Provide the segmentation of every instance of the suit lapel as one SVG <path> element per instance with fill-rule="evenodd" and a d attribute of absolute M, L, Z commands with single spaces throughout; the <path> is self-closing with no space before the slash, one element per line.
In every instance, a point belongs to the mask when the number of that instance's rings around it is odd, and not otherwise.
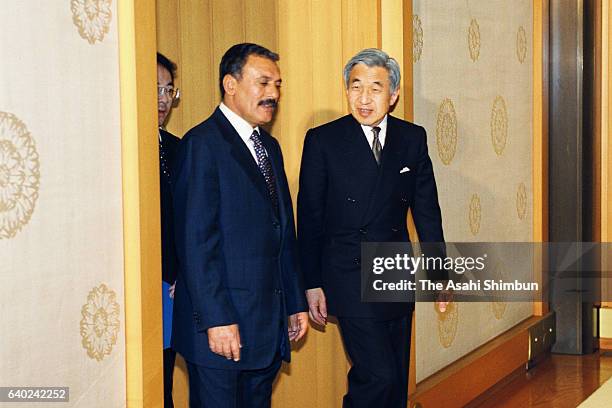
<path fill-rule="evenodd" d="M 378 166 L 374 157 L 371 147 L 368 142 L 361 126 L 351 115 L 348 119 L 350 123 L 346 128 L 345 137 L 347 141 L 346 145 L 347 145 L 346 153 L 350 155 L 354 163 L 357 163 L 363 173 L 367 173 L 371 175 L 378 171 Z"/>
<path fill-rule="evenodd" d="M 347 125 L 343 126 L 344 132 L 344 143 L 342 143 L 342 157 L 339 159 L 345 161 L 350 164 L 350 179 L 351 191 L 354 189 L 357 198 L 363 200 L 368 204 L 371 200 L 371 195 L 376 183 L 378 172 L 378 167 L 369 144 L 359 123 L 350 115 L 346 116 Z M 365 205 L 360 215 L 361 220 L 364 216 L 369 205 Z"/>
<path fill-rule="evenodd" d="M 387 119 L 387 129 L 386 133 L 385 144 L 383 148 L 381 164 L 377 176 L 376 182 L 372 192 L 368 208 L 362 219 L 362 223 L 368 223 L 380 211 L 380 207 L 388 201 L 388 197 L 392 192 L 394 187 L 395 171 L 397 171 L 398 163 L 401 159 L 402 151 L 401 138 L 395 125 L 395 120 L 389 115 Z"/>
<path fill-rule="evenodd" d="M 220 130 L 222 135 L 228 142 L 232 146 L 231 153 L 234 158 L 244 170 L 249 179 L 251 180 L 257 189 L 266 199 L 270 200 L 269 194 L 265 180 L 257 164 L 250 151 L 244 142 L 222 112 L 217 108 L 214 113 L 213 116 Z"/>

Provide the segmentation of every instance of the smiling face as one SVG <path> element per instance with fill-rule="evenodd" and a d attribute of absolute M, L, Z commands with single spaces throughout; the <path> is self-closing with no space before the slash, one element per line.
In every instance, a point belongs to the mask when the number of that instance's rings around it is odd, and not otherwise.
<path fill-rule="evenodd" d="M 225 91 L 224 104 L 254 127 L 266 124 L 272 120 L 280 95 L 281 78 L 279 68 L 273 60 L 256 55 L 249 55 L 239 77 L 235 77 L 229 74 L 224 77 L 223 84 Z"/>
<path fill-rule="evenodd" d="M 158 126 L 162 127 L 164 124 L 172 108 L 173 100 L 167 92 L 162 96 L 158 96 Z M 173 88 L 173 82 L 171 74 L 167 69 L 160 64 L 157 64 L 157 86 L 167 88 Z"/>
<path fill-rule="evenodd" d="M 352 115 L 360 124 L 368 126 L 374 126 L 378 125 L 389 111 L 391 106 L 395 103 L 399 95 L 399 90 L 392 92 L 390 86 L 389 74 L 386 68 L 377 66 L 369 67 L 365 64 L 359 63 L 354 66 L 350 72 L 348 84 L 347 95 L 348 102 Z"/>

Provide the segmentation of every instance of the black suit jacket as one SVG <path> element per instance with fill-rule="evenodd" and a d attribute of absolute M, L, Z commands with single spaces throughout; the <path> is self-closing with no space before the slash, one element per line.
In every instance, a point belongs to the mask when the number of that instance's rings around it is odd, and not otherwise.
<path fill-rule="evenodd" d="M 280 146 L 274 138 L 262 130 L 261 139 L 269 157 L 276 177 L 279 202 L 278 216 L 273 207 L 265 180 L 248 148 L 222 112 L 217 108 L 210 118 L 189 131 L 182 140 L 178 153 L 174 194 L 177 249 L 181 268 L 175 292 L 173 336 L 173 347 L 190 362 L 212 368 L 245 370 L 268 367 L 279 350 L 286 361 L 290 360 L 290 348 L 287 331 L 287 316 L 307 310 L 302 282 L 299 275 L 293 211 Z M 210 351 L 206 332 L 207 328 L 235 323 L 239 325 L 242 346 L 240 362 L 234 362 Z"/>
<path fill-rule="evenodd" d="M 160 157 L 160 197 L 161 229 L 162 263 L 162 277 L 164 281 L 170 284 L 174 283 L 176 279 L 178 268 L 178 263 L 174 240 L 174 230 L 171 176 L 176 154 L 180 139 L 163 129 L 158 129 L 161 136 Z"/>
<path fill-rule="evenodd" d="M 350 114 L 339 119 L 308 131 L 305 140 L 301 166 L 298 202 L 298 237 L 302 271 L 307 288 L 323 287 L 327 300 L 328 314 L 344 317 L 365 317 L 381 319 L 391 319 L 413 312 L 413 303 L 361 303 L 360 255 L 362 242 L 408 242 L 407 215 L 410 208 L 421 242 L 443 242 L 442 221 L 432 164 L 428 154 L 425 129 L 389 115 L 381 166 L 377 165 L 368 142 L 360 125 Z"/>

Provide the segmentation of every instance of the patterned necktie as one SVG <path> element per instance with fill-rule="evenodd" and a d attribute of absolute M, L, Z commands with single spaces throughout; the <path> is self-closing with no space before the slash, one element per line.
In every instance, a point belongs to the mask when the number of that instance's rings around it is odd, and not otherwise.
<path fill-rule="evenodd" d="M 259 133 L 255 129 L 250 138 L 253 142 L 258 166 L 265 179 L 270 197 L 274 208 L 277 213 L 278 210 L 278 196 L 277 194 L 275 178 L 271 163 L 263 145 L 261 141 Z"/>
<path fill-rule="evenodd" d="M 169 167 L 167 161 L 165 149 L 160 134 L 159 145 L 160 165 L 160 169 L 162 172 L 163 176 L 166 180 L 168 184 L 171 184 L 171 177 Z"/>
<path fill-rule="evenodd" d="M 376 126 L 377 127 L 372 127 L 372 132 L 374 136 L 372 146 L 372 151 L 374 155 L 374 157 L 378 165 L 380 165 L 381 161 L 382 153 L 382 146 L 380 142 L 379 135 L 381 128 Z"/>

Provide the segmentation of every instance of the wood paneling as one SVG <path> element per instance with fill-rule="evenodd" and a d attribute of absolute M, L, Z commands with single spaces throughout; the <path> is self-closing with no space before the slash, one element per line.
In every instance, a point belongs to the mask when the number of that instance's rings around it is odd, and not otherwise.
<path fill-rule="evenodd" d="M 183 111 L 181 127 L 178 136 L 182 136 L 185 132 L 208 116 L 218 100 L 218 94 L 215 71 L 215 65 L 213 55 L 212 13 L 210 1 L 202 0 L 180 0 L 179 9 L 180 55 L 178 61 L 180 73 L 180 84 L 183 90 L 180 103 L 177 108 Z"/>
<path fill-rule="evenodd" d="M 132 2 L 119 2 L 118 7 L 122 150 L 125 276 L 126 403 L 130 407 L 162 407 L 162 365 L 161 296 L 160 287 L 161 271 L 159 193 L 159 173 L 157 155 L 156 79 L 155 56 L 149 51 L 155 49 L 155 26 L 149 23 L 155 20 L 155 2 L 151 0 L 139 0 Z"/>
<path fill-rule="evenodd" d="M 415 394 L 411 395 L 411 405 L 418 404 L 424 408 L 433 407 L 437 408 L 452 407 L 462 407 L 489 388 L 527 362 L 528 358 L 529 338 L 528 328 L 537 322 L 540 317 L 532 317 L 462 358 L 419 383 Z"/>
<path fill-rule="evenodd" d="M 181 57 L 181 39 L 179 32 L 176 28 L 180 21 L 179 8 L 179 0 L 166 0 L 162 1 L 157 1 L 156 15 L 157 23 L 157 50 L 173 61 L 178 63 Z M 167 123 L 167 130 L 174 134 L 183 136 L 183 109 L 177 107 L 177 109 L 173 109 Z M 175 86 L 181 87 L 181 82 L 182 74 L 181 69 L 183 64 L 179 63 L 177 68 L 177 75 L 175 79 Z"/>
<path fill-rule="evenodd" d="M 610 148 L 610 137 L 612 133 L 612 124 L 610 120 L 612 116 L 612 78 L 609 71 L 612 66 L 612 54 L 609 49 L 612 42 L 612 28 L 610 24 L 612 13 L 609 0 L 602 0 L 601 18 L 601 95 L 601 117 L 600 121 L 601 143 L 601 155 L 600 170 L 601 188 L 600 192 L 601 202 L 601 221 L 600 234 L 602 242 L 611 242 L 612 208 L 610 201 L 612 197 L 612 192 L 610 171 L 612 170 L 612 152 Z M 601 287 L 602 299 L 607 300 L 612 299 L 612 285 L 608 279 L 603 279 Z M 604 252 L 603 261 L 603 269 L 608 271 L 612 261 L 608 254 Z M 602 307 L 612 308 L 612 302 L 602 302 Z"/>
<path fill-rule="evenodd" d="M 548 2 L 543 0 L 535 0 L 533 4 L 533 148 L 532 180 L 533 186 L 533 242 L 546 242 L 548 238 L 548 133 L 548 62 L 547 58 L 548 52 Z M 537 250 L 534 256 L 534 274 L 541 287 L 546 288 L 547 284 L 542 284 L 547 281 L 543 266 L 548 261 Z M 541 316 L 549 312 L 548 302 L 534 302 L 534 315 Z"/>
<path fill-rule="evenodd" d="M 412 94 L 404 95 L 405 86 L 406 82 L 412 83 L 412 78 L 411 74 L 412 66 L 412 60 L 407 66 L 404 56 L 404 32 L 411 33 L 412 24 L 408 25 L 409 30 L 403 30 L 404 24 L 404 7 L 411 8 L 411 4 L 404 5 L 402 0 L 380 0 L 380 32 L 379 47 L 396 59 L 402 68 L 402 78 L 400 86 L 400 97 L 393 111 L 393 115 L 403 119 L 407 119 L 405 112 L 405 104 L 412 104 Z M 407 39 L 411 41 L 412 36 L 410 34 Z"/>
<path fill-rule="evenodd" d="M 572 408 L 578 406 L 590 395 L 605 382 L 612 378 L 612 357 L 607 353 L 596 353 L 586 355 L 550 355 L 529 371 L 516 376 L 502 388 L 491 393 L 487 392 L 489 398 L 476 405 L 469 404 L 467 408 L 512 408 L 519 407 L 523 408 L 540 407 Z M 609 398 L 606 404 L 589 406 L 607 407 L 609 403 Z"/>

